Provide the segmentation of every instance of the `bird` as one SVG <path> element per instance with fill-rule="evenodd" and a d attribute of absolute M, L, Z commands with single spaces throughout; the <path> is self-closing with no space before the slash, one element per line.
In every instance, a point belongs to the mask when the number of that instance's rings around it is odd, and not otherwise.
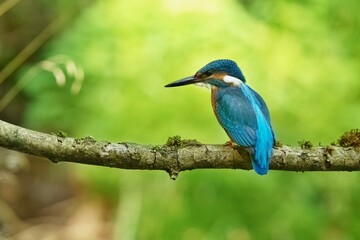
<path fill-rule="evenodd" d="M 219 59 L 210 62 L 200 69 L 192 76 L 186 77 L 168 84 L 164 87 L 175 87 L 193 84 L 207 87 L 211 89 L 211 100 L 213 111 L 219 123 L 225 131 L 230 139 L 230 143 L 235 143 L 244 148 L 249 152 L 251 159 L 252 166 L 256 173 L 260 175 L 264 175 L 268 173 L 270 163 L 275 142 L 275 137 L 271 122 L 269 110 L 263 98 L 247 84 L 245 77 L 235 61 L 228 59 Z"/>

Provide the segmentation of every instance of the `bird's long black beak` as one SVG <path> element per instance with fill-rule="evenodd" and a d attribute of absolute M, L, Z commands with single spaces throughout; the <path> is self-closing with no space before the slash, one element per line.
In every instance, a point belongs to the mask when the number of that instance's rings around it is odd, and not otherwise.
<path fill-rule="evenodd" d="M 199 82 L 201 82 L 201 79 L 196 78 L 193 76 L 189 76 L 191 77 L 187 77 L 176 81 L 169 84 L 165 85 L 165 87 L 175 87 L 187 85 Z"/>

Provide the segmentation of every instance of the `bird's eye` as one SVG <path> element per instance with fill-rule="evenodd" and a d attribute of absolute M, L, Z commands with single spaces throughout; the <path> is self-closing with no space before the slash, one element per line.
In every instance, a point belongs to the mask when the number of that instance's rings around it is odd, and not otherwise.
<path fill-rule="evenodd" d="M 195 77 L 200 78 L 206 78 L 212 75 L 214 73 L 210 70 L 206 70 L 208 71 L 200 72 L 200 71 L 195 74 Z"/>
<path fill-rule="evenodd" d="M 207 77 L 211 75 L 212 75 L 212 71 L 208 70 L 204 72 L 203 75 L 207 76 Z"/>

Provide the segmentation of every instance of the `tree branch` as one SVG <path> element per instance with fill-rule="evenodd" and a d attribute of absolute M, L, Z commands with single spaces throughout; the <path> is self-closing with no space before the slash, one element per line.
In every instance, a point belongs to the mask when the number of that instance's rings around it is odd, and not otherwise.
<path fill-rule="evenodd" d="M 0 120 L 0 146 L 25 153 L 46 158 L 55 163 L 62 161 L 127 169 L 152 170 L 166 170 L 174 180 L 179 172 L 192 169 L 209 168 L 252 169 L 248 153 L 240 147 L 231 147 L 223 145 L 209 145 L 201 144 L 194 140 L 186 140 L 182 141 L 178 138 L 171 138 L 166 145 L 142 145 L 134 143 L 113 143 L 105 141 L 97 141 L 90 137 L 77 139 L 63 136 L 59 134 L 54 135 L 37 132 L 13 125 Z M 270 168 L 274 170 L 297 171 L 360 171 L 360 149 L 350 147 L 346 148 L 332 146 L 303 149 L 299 147 L 283 146 L 275 149 Z"/>

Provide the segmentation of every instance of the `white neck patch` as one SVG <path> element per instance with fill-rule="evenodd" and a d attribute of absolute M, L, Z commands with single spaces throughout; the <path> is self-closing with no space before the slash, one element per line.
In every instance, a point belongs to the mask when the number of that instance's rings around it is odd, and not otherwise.
<path fill-rule="evenodd" d="M 232 84 L 235 86 L 238 86 L 244 83 L 239 79 L 235 77 L 227 75 L 225 75 L 223 79 L 224 81 L 224 82 Z"/>
<path fill-rule="evenodd" d="M 209 89 L 211 89 L 211 85 L 207 83 L 201 82 L 197 83 L 195 83 L 196 86 L 203 87 Z"/>

